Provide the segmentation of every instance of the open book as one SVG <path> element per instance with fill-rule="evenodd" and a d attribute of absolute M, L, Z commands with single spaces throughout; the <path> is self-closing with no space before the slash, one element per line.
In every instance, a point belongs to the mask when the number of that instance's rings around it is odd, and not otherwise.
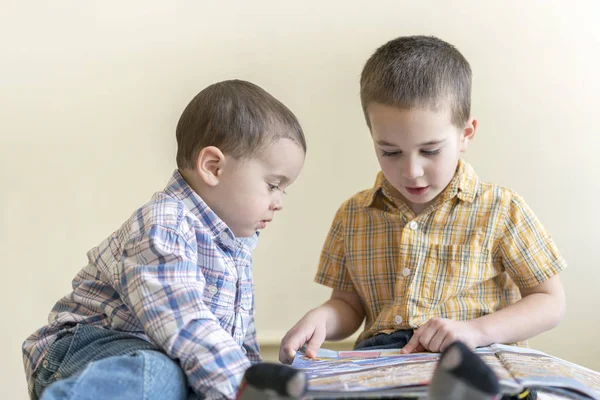
<path fill-rule="evenodd" d="M 440 357 L 440 353 L 420 353 L 401 355 L 399 350 L 382 350 L 336 351 L 321 349 L 314 360 L 309 358 L 299 351 L 291 366 L 306 371 L 308 379 L 308 398 L 363 397 L 421 397 L 426 395 L 427 388 Z M 575 399 L 600 399 L 600 373 L 532 349 L 496 344 L 486 347 L 475 350 L 493 370 L 499 378 L 502 392 L 506 394 L 517 394 L 525 388 L 533 388 Z"/>

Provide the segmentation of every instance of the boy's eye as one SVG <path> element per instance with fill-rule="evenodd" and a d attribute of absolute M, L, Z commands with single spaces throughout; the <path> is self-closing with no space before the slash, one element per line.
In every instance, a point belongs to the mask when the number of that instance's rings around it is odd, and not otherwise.
<path fill-rule="evenodd" d="M 381 155 L 385 157 L 389 157 L 396 156 L 400 155 L 402 153 L 399 151 L 393 151 L 389 152 L 384 150 L 381 150 Z"/>
<path fill-rule="evenodd" d="M 422 150 L 422 152 L 424 155 L 431 156 L 440 154 L 441 150 L 442 149 L 438 149 L 434 150 Z"/>
<path fill-rule="evenodd" d="M 283 191 L 278 185 L 268 184 L 269 191 L 272 192 L 276 190 L 280 191 L 284 194 L 287 194 L 284 189 Z"/>

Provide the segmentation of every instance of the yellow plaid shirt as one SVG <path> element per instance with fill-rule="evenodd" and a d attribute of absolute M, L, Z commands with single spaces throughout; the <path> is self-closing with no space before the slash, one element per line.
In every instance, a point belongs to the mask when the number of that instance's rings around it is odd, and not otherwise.
<path fill-rule="evenodd" d="M 366 311 L 366 324 L 359 341 L 380 333 L 390 333 L 399 329 L 415 329 L 433 317 L 441 317 L 456 320 L 468 320 L 492 313 L 521 299 L 518 287 L 529 288 L 541 283 L 564 269 L 566 265 L 551 238 L 521 197 L 512 191 L 494 184 L 480 182 L 471 166 L 461 159 L 454 178 L 438 198 L 423 212 L 416 216 L 405 203 L 390 196 L 390 185 L 380 171 L 372 189 L 360 192 L 342 204 L 335 217 L 324 245 L 315 282 L 343 291 L 356 290 Z"/>

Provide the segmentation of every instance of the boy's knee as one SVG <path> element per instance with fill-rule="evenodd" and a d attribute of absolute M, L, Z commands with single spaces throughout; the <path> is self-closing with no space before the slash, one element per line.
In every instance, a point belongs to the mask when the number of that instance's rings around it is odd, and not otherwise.
<path fill-rule="evenodd" d="M 186 400 L 188 391 L 185 375 L 177 363 L 161 352 L 150 350 L 143 350 L 124 355 L 114 356 L 91 362 L 79 373 L 56 382 L 43 391 L 43 400 L 93 398 L 159 399 L 164 400 Z"/>
<path fill-rule="evenodd" d="M 65 380 L 63 381 L 58 381 L 50 385 L 44 389 L 42 393 L 41 400 L 56 400 L 60 399 L 62 400 L 69 399 L 73 398 L 73 387 L 75 384 L 75 382 L 71 380 Z M 31 398 L 36 398 L 35 396 Z"/>
<path fill-rule="evenodd" d="M 146 392 L 159 394 L 164 392 L 165 398 L 172 399 L 185 399 L 187 396 L 187 381 L 185 375 L 178 362 L 174 361 L 165 354 L 158 351 L 147 350 L 133 353 L 130 356 L 141 360 L 143 366 L 144 388 Z"/>

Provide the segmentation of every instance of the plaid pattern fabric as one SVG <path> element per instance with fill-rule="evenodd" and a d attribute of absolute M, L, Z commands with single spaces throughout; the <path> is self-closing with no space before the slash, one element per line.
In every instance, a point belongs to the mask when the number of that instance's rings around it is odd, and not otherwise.
<path fill-rule="evenodd" d="M 566 265 L 548 234 L 521 197 L 507 189 L 493 184 L 480 182 L 471 166 L 461 160 L 454 178 L 448 186 L 425 211 L 416 216 L 405 203 L 391 196 L 390 185 L 380 171 L 373 188 L 359 193 L 343 203 L 336 214 L 323 248 L 315 282 L 343 291 L 356 290 L 366 310 L 366 324 L 359 341 L 380 333 L 389 333 L 401 329 L 415 329 L 433 317 L 440 317 L 458 320 L 469 320 L 494 312 L 519 300 L 520 296 L 519 287 L 528 288 L 543 282 L 564 269 Z"/>
<path fill-rule="evenodd" d="M 80 271 L 72 282 L 73 292 L 58 301 L 50 313 L 48 324 L 31 335 L 23 344 L 23 358 L 28 382 L 59 331 L 69 322 L 88 324 L 135 334 L 160 348 L 171 358 L 179 361 L 191 387 L 208 398 L 234 397 L 245 370 L 260 359 L 254 323 L 254 303 L 251 264 L 251 252 L 257 243 L 257 235 L 251 238 L 236 238 L 225 224 L 188 185 L 177 170 L 164 190 L 154 195 L 150 202 L 138 209 L 123 225 L 101 244 L 88 252 L 89 264 Z"/>

